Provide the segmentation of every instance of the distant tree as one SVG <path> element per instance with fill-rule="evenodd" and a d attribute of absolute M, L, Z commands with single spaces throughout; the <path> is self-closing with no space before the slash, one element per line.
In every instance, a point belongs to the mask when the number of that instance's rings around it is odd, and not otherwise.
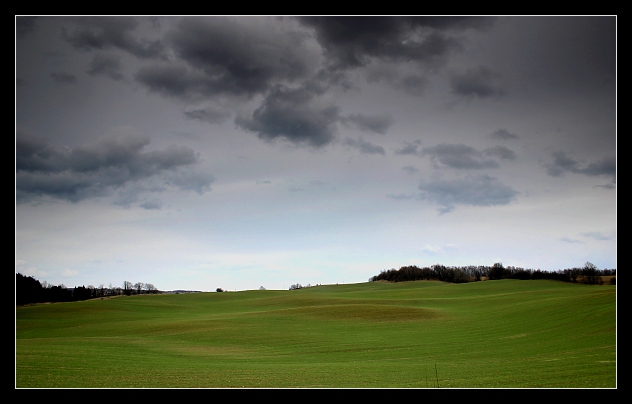
<path fill-rule="evenodd" d="M 130 295 L 132 292 L 133 288 L 133 284 L 129 281 L 124 281 L 123 284 L 123 293 L 127 295 Z"/>
<path fill-rule="evenodd" d="M 490 280 L 503 279 L 505 275 L 505 269 L 502 263 L 494 263 L 492 267 L 489 272 L 489 278 Z"/>
<path fill-rule="evenodd" d="M 150 283 L 146 283 L 145 282 L 144 287 L 148 294 L 149 293 L 155 293 L 157 292 L 157 288 L 152 284 Z"/>
<path fill-rule="evenodd" d="M 16 305 L 21 305 L 31 303 L 37 303 L 43 301 L 43 288 L 39 281 L 30 276 L 25 276 L 17 272 L 16 277 L 15 293 L 16 291 Z"/>
<path fill-rule="evenodd" d="M 259 290 L 266 290 L 265 287 L 261 286 L 260 285 Z"/>
<path fill-rule="evenodd" d="M 142 282 L 138 282 L 134 284 L 134 288 L 137 292 L 137 294 L 141 294 L 142 288 L 143 290 L 144 284 Z"/>
<path fill-rule="evenodd" d="M 599 272 L 596 266 L 590 262 L 586 262 L 583 269 L 584 281 L 585 283 L 592 284 L 597 284 L 601 279 L 599 275 Z"/>
<path fill-rule="evenodd" d="M 217 292 L 223 292 L 225 291 L 221 288 L 217 288 L 216 291 Z"/>
<path fill-rule="evenodd" d="M 85 300 L 90 299 L 91 295 L 91 290 L 83 285 L 79 287 L 75 286 L 72 292 L 72 300 L 76 301 L 77 300 Z"/>
<path fill-rule="evenodd" d="M 289 289 L 290 290 L 295 290 L 303 288 L 301 287 L 303 286 L 298 283 L 291 285 Z"/>
<path fill-rule="evenodd" d="M 577 268 L 572 268 L 571 270 L 570 268 L 569 274 L 572 281 L 572 282 L 576 282 L 579 275 L 580 275 L 581 271 L 581 269 Z"/>

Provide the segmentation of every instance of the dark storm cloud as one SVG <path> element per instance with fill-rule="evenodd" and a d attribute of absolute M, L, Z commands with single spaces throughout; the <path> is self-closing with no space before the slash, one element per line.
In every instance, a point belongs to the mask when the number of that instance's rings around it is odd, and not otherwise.
<path fill-rule="evenodd" d="M 569 172 L 577 174 L 581 174 L 589 176 L 602 176 L 611 177 L 613 184 L 616 179 L 616 158 L 613 156 L 607 156 L 598 161 L 583 165 L 578 161 L 568 156 L 563 152 L 554 152 L 552 155 L 553 159 L 553 163 L 546 165 L 547 172 L 550 176 L 559 177 Z"/>
<path fill-rule="evenodd" d="M 32 32 L 35 28 L 36 22 L 39 17 L 31 16 L 16 16 L 15 18 L 16 34 L 18 37 L 22 37 Z"/>
<path fill-rule="evenodd" d="M 16 196 L 19 201 L 25 201 L 40 195 L 46 195 L 74 202 L 85 199 L 107 195 L 112 191 L 134 183 L 138 184 L 148 180 L 161 182 L 183 189 L 202 191 L 212 183 L 212 176 L 191 172 L 198 159 L 195 151 L 183 146 L 171 146 L 161 150 L 143 151 L 150 141 L 148 136 L 123 128 L 116 133 L 112 133 L 102 137 L 95 141 L 72 148 L 54 145 L 41 138 L 30 135 L 22 131 L 16 132 Z"/>
<path fill-rule="evenodd" d="M 338 17 L 324 16 L 300 17 L 302 23 L 315 29 L 316 38 L 322 47 L 326 56 L 331 62 L 333 68 L 354 68 L 368 65 L 374 59 L 390 61 L 411 61 L 432 63 L 440 59 L 452 50 L 460 48 L 460 40 L 449 34 L 471 28 L 479 29 L 490 26 L 492 19 L 477 17 L 386 17 L 344 16 Z"/>
<path fill-rule="evenodd" d="M 203 89 L 205 94 L 228 94 L 250 96 L 264 92 L 273 84 L 281 82 L 290 82 L 310 75 L 313 66 L 302 45 L 307 36 L 291 28 L 284 30 L 270 18 L 244 17 L 237 19 L 221 17 L 202 18 L 192 17 L 181 19 L 174 29 L 168 34 L 167 39 L 179 61 L 185 63 L 188 68 L 197 72 L 202 83 L 196 87 L 187 86 L 187 90 L 192 91 Z M 148 84 L 141 73 L 140 82 Z"/>
<path fill-rule="evenodd" d="M 211 82 L 207 82 L 205 78 L 190 71 L 185 64 L 176 62 L 171 63 L 163 63 L 144 66 L 138 70 L 134 76 L 135 80 L 144 85 L 151 91 L 167 97 L 188 98 L 197 98 L 211 96 L 217 92 Z"/>
<path fill-rule="evenodd" d="M 519 137 L 518 136 L 514 134 L 503 128 L 504 129 L 499 129 L 496 131 L 490 134 L 491 139 L 509 140 L 516 139 Z"/>
<path fill-rule="evenodd" d="M 421 198 L 428 199 L 434 201 L 443 206 L 438 210 L 442 213 L 447 213 L 453 210 L 457 205 L 488 206 L 507 205 L 514 199 L 518 192 L 493 177 L 486 175 L 479 176 L 469 176 L 463 179 L 449 180 L 444 181 L 438 180 L 429 182 L 421 181 L 418 188 L 422 191 Z"/>
<path fill-rule="evenodd" d="M 358 150 L 364 154 L 378 154 L 385 155 L 385 151 L 383 147 L 364 140 L 364 139 L 360 138 L 358 139 L 346 138 L 343 143 L 354 148 Z"/>
<path fill-rule="evenodd" d="M 102 75 L 118 81 L 124 78 L 121 72 L 121 65 L 119 56 L 111 54 L 98 54 L 93 57 L 90 63 L 89 69 L 87 71 L 88 74 L 94 76 Z"/>
<path fill-rule="evenodd" d="M 54 72 L 50 74 L 51 78 L 56 82 L 60 83 L 65 84 L 75 83 L 77 79 L 75 75 L 63 72 Z"/>
<path fill-rule="evenodd" d="M 472 147 L 462 144 L 440 144 L 435 146 L 424 148 L 421 153 L 422 156 L 429 156 L 435 164 L 438 163 L 445 166 L 460 169 L 476 169 L 495 168 L 499 166 L 496 161 L 482 158 L 483 153 L 478 151 Z"/>
<path fill-rule="evenodd" d="M 393 118 L 389 115 L 381 115 L 369 116 L 361 114 L 351 114 L 351 115 L 341 118 L 341 122 L 345 125 L 356 128 L 362 131 L 368 132 L 372 132 L 380 134 L 385 134 L 390 126 L 393 124 Z"/>
<path fill-rule="evenodd" d="M 134 31 L 139 27 L 139 21 L 134 17 L 122 16 L 104 17 L 101 16 L 97 17 L 83 17 L 72 19 L 73 25 L 71 28 L 65 27 L 62 32 L 62 37 L 73 46 L 78 49 L 89 51 L 92 50 L 106 50 L 112 48 L 118 48 L 142 59 L 153 58 L 158 58 L 163 59 L 166 57 L 164 45 L 159 40 L 137 40 L 134 36 Z"/>
<path fill-rule="evenodd" d="M 490 68 L 482 67 L 471 69 L 461 74 L 456 74 L 451 77 L 451 87 L 454 94 L 468 98 L 478 97 L 483 98 L 495 97 L 504 95 L 504 89 L 496 82 L 500 76 L 489 69 Z"/>
<path fill-rule="evenodd" d="M 16 167 L 16 172 L 24 171 L 31 172 L 39 171 L 56 173 L 64 170 L 68 167 L 67 158 L 70 149 L 49 143 L 42 138 L 34 136 L 19 129 L 16 133 L 15 145 L 16 149 L 16 155 L 15 159 Z"/>
<path fill-rule="evenodd" d="M 336 130 L 336 123 L 340 120 L 339 107 L 331 103 L 320 100 L 317 94 L 304 87 L 294 89 L 281 85 L 275 85 L 258 108 L 254 111 L 251 117 L 239 116 L 235 119 L 236 125 L 243 129 L 257 133 L 260 138 L 270 141 L 281 138 L 297 144 L 304 143 L 318 147 L 326 145 L 334 139 Z"/>

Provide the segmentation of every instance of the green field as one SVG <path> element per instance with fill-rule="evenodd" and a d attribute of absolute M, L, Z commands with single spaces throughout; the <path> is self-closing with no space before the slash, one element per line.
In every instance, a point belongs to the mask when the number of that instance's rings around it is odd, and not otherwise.
<path fill-rule="evenodd" d="M 616 388 L 616 286 L 575 284 L 544 280 L 501 280 L 458 284 L 429 281 L 318 286 L 290 291 L 259 291 L 125 296 L 107 299 L 16 307 L 15 384 L 17 388 L 48 387 L 135 387 L 360 388 Z"/>

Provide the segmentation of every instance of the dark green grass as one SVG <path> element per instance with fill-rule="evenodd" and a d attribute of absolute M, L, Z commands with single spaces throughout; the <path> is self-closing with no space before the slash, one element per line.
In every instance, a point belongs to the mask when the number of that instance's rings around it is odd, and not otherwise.
<path fill-rule="evenodd" d="M 321 286 L 291 291 L 256 291 L 120 297 L 79 302 L 16 307 L 16 387 L 360 387 L 482 388 L 497 387 L 616 388 L 616 287 L 572 284 L 552 281 L 503 280 L 460 284 L 425 281 L 388 284 L 379 282 L 358 284 Z"/>

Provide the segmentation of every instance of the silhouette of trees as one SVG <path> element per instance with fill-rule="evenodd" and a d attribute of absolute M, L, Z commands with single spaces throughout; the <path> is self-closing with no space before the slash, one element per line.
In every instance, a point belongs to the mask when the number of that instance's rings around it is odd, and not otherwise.
<path fill-rule="evenodd" d="M 588 262 L 583 268 L 576 268 L 553 271 L 546 271 L 521 268 L 512 266 L 504 267 L 502 263 L 496 263 L 491 266 L 478 266 L 450 267 L 436 263 L 430 267 L 404 266 L 398 270 L 394 269 L 382 270 L 378 275 L 371 277 L 368 281 L 379 281 L 396 282 L 420 280 L 436 280 L 454 283 L 460 283 L 484 280 L 485 277 L 490 280 L 509 279 L 531 280 L 546 279 L 568 282 L 574 282 L 582 275 L 582 282 L 593 284 L 603 284 L 602 276 L 616 276 L 616 269 L 609 269 L 599 270 L 592 264 Z M 616 284 L 616 278 L 612 277 L 610 281 L 611 284 Z"/>
<path fill-rule="evenodd" d="M 505 276 L 505 269 L 502 263 L 494 263 L 492 267 L 489 272 L 489 276 L 488 274 L 490 280 L 503 279 Z"/>
<path fill-rule="evenodd" d="M 138 282 L 134 284 L 134 288 L 137 292 L 137 294 L 141 294 L 142 289 L 143 291 L 144 285 L 142 282 Z"/>
<path fill-rule="evenodd" d="M 21 305 L 31 303 L 37 303 L 43 301 L 43 288 L 39 281 L 29 275 L 28 277 L 18 273 L 16 276 L 16 305 Z"/>
<path fill-rule="evenodd" d="M 152 294 L 157 292 L 157 288 L 152 284 L 150 283 L 146 283 L 145 282 L 144 287 L 147 292 L 148 293 Z"/>
<path fill-rule="evenodd" d="M 584 277 L 584 283 L 593 284 L 599 284 L 603 283 L 603 282 L 600 276 L 598 268 L 594 264 L 590 262 L 586 262 L 583 268 L 582 274 Z"/>
<path fill-rule="evenodd" d="M 133 288 L 133 284 L 129 281 L 124 281 L 123 284 L 123 291 L 125 295 L 131 295 Z"/>
<path fill-rule="evenodd" d="M 15 295 L 16 305 L 22 305 L 34 303 L 53 302 L 65 302 L 83 300 L 107 296 L 115 296 L 123 294 L 130 295 L 136 293 L 142 293 L 142 289 L 148 293 L 162 293 L 152 284 L 139 282 L 133 286 L 131 282 L 125 281 L 123 284 L 123 289 L 119 287 L 114 287 L 110 283 L 109 288 L 105 288 L 102 284 L 97 288 L 92 285 L 69 288 L 62 284 L 55 286 L 50 284 L 45 281 L 41 283 L 33 277 L 16 273 L 15 284 Z M 140 283 L 141 287 L 137 288 Z"/>

